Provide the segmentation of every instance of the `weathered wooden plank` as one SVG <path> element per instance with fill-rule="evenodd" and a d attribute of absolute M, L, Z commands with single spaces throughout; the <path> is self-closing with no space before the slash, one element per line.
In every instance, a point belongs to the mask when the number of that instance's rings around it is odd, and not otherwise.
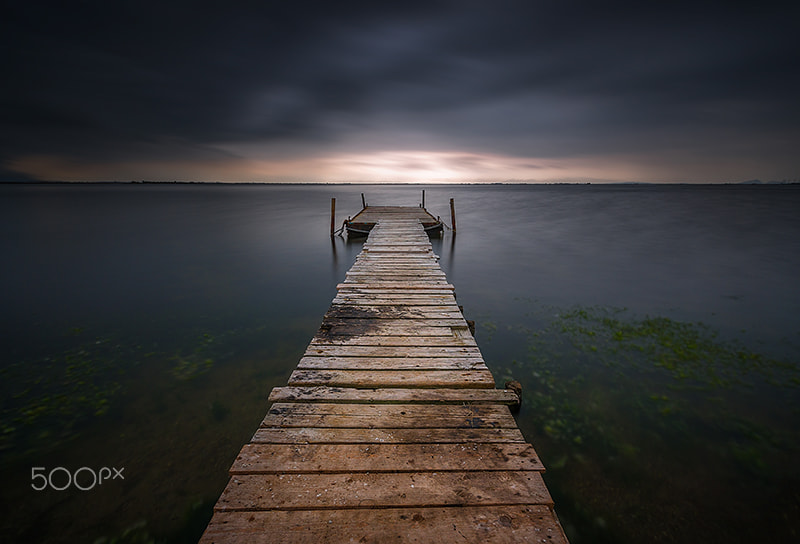
<path fill-rule="evenodd" d="M 487 368 L 482 358 L 475 357 L 453 358 L 406 358 L 402 357 L 388 358 L 340 357 L 302 357 L 299 362 L 296 369 L 305 369 L 376 370 L 473 370 Z"/>
<path fill-rule="evenodd" d="M 327 369 L 297 369 L 291 375 L 288 382 L 289 386 L 313 386 L 324 385 L 338 387 L 373 388 L 380 387 L 408 387 L 431 388 L 443 387 L 450 388 L 494 388 L 495 384 L 492 374 L 488 369 L 482 370 L 353 370 Z"/>
<path fill-rule="evenodd" d="M 366 405 L 358 404 L 346 405 L 331 403 L 311 403 L 305 404 L 285 403 L 275 403 L 267 413 L 268 416 L 303 415 L 331 415 L 369 417 L 396 417 L 399 421 L 405 418 L 422 416 L 432 418 L 475 418 L 504 417 L 509 414 L 508 408 L 504 406 L 473 406 L 469 405 L 463 406 L 405 405 Z M 516 426 L 512 418 L 512 426 Z"/>
<path fill-rule="evenodd" d="M 336 304 L 341 304 L 386 305 L 429 306 L 451 305 L 455 303 L 455 299 L 452 293 L 435 294 L 405 293 L 392 292 L 380 293 L 367 293 L 352 291 L 348 292 L 339 292 L 332 302 Z"/>
<path fill-rule="evenodd" d="M 454 290 L 448 289 L 435 289 L 435 288 L 419 290 L 420 289 L 388 288 L 372 288 L 354 285 L 353 289 L 349 289 L 345 286 L 339 290 L 339 296 L 344 296 L 360 294 L 365 295 L 376 295 L 389 298 L 393 295 L 397 298 L 412 297 L 429 294 L 432 296 L 445 297 L 451 297 L 442 299 L 448 302 L 455 300 Z M 442 302 L 436 302 L 438 305 Z"/>
<path fill-rule="evenodd" d="M 391 284 L 402 285 L 412 283 L 421 282 L 434 286 L 447 285 L 447 278 L 442 274 L 402 274 L 386 271 L 388 272 L 369 272 L 353 274 L 346 274 L 343 280 L 344 284 L 373 284 L 382 285 Z"/>
<path fill-rule="evenodd" d="M 356 269 L 351 269 L 355 272 L 361 271 L 392 270 L 403 272 L 417 271 L 422 272 L 435 272 L 441 270 L 438 261 L 433 257 L 420 257 L 414 258 L 384 255 L 357 258 L 353 265 Z"/>
<path fill-rule="evenodd" d="M 489 369 L 479 370 L 398 370 L 391 369 L 375 370 L 308 369 L 296 369 L 290 377 L 288 384 L 292 386 L 311 386 L 326 385 L 336 387 L 375 388 L 407 387 L 434 388 L 442 387 L 451 388 L 495 388 L 495 382 Z"/>
<path fill-rule="evenodd" d="M 516 405 L 520 399 L 513 391 L 504 389 L 454 389 L 444 388 L 433 390 L 420 389 L 390 388 L 361 389 L 321 386 L 314 387 L 277 387 L 272 389 L 268 400 L 275 403 L 284 402 L 306 402 L 380 404 L 454 404 L 459 405 L 474 404 Z"/>
<path fill-rule="evenodd" d="M 388 260 L 403 260 L 417 262 L 435 262 L 440 258 L 431 249 L 423 251 L 413 251 L 405 252 L 400 249 L 381 251 L 376 250 L 374 251 L 363 251 L 357 256 L 357 261 L 380 261 L 384 264 L 387 264 Z"/>
<path fill-rule="evenodd" d="M 387 335 L 398 336 L 454 336 L 454 329 L 467 329 L 467 323 L 464 319 L 427 319 L 357 318 L 325 318 L 317 335 L 321 337 L 337 335 L 383 336 Z"/>
<path fill-rule="evenodd" d="M 434 254 L 431 245 L 423 246 L 405 246 L 384 244 L 382 245 L 375 245 L 364 247 L 362 251 L 368 255 L 385 255 L 390 257 L 393 255 L 401 256 L 405 258 L 409 256 L 430 256 L 432 259 Z"/>
<path fill-rule="evenodd" d="M 365 241 L 365 245 L 396 244 L 402 245 L 421 244 L 431 246 L 430 238 L 411 227 L 397 227 L 389 229 L 382 228 L 375 231 L 375 235 L 370 237 Z"/>
<path fill-rule="evenodd" d="M 417 313 L 426 318 L 428 314 L 440 312 L 454 315 L 453 319 L 458 319 L 463 317 L 460 310 L 459 305 L 450 299 L 448 302 L 442 302 L 434 304 L 395 303 L 391 304 L 392 308 L 386 308 L 385 305 L 378 305 L 374 308 L 363 308 L 353 309 L 351 304 L 347 303 L 332 303 L 325 315 L 334 314 L 340 310 L 348 314 L 353 311 L 366 312 L 371 311 L 375 314 L 384 315 L 391 317 L 391 313 L 396 313 L 396 317 L 407 317 L 405 313 Z M 350 295 L 357 298 L 360 297 L 382 298 L 378 295 Z M 423 300 L 428 297 L 421 295 L 417 295 L 419 301 Z M 366 302 L 361 306 L 369 306 Z M 445 299 L 450 295 L 444 295 Z"/>
<path fill-rule="evenodd" d="M 347 474 L 266 474 L 233 476 L 222 493 L 215 507 L 215 511 L 246 510 L 414 507 L 533 504 L 552 505 L 552 500 L 539 473 L 532 471 L 493 471 L 487 472 L 351 473 Z"/>
<path fill-rule="evenodd" d="M 364 404 L 305 403 L 274 403 L 260 425 L 264 427 L 282 426 L 287 427 L 353 428 L 496 428 L 515 428 L 516 424 L 507 406 L 489 405 L 460 405 L 384 404 L 372 405 Z"/>
<path fill-rule="evenodd" d="M 444 347 L 477 346 L 476 340 L 472 336 L 454 334 L 450 336 L 380 336 L 358 335 L 351 336 L 345 335 L 330 335 L 323 333 L 315 336 L 311 341 L 311 345 L 364 346 L 385 346 Z"/>
<path fill-rule="evenodd" d="M 400 250 L 393 252 L 398 254 L 393 257 L 408 259 L 437 259 L 440 257 L 432 251 L 424 253 L 426 254 L 421 254 L 417 252 L 410 252 L 406 255 L 402 255 Z M 375 258 L 379 256 L 369 251 L 363 251 L 358 254 L 358 258 L 364 259 Z M 430 248 L 431 250 L 434 248 L 429 245 L 426 249 Z M 401 234 L 397 236 L 403 236 Z"/>
<path fill-rule="evenodd" d="M 364 243 L 362 247 L 367 250 L 392 248 L 398 251 L 413 250 L 419 250 L 432 251 L 432 246 L 429 241 L 417 240 L 408 240 L 404 239 L 409 235 L 407 233 L 397 232 L 398 239 L 396 239 L 385 241 L 368 241 Z"/>
<path fill-rule="evenodd" d="M 358 264 L 351 268 L 347 274 L 351 276 L 366 275 L 385 275 L 387 274 L 400 276 L 433 277 L 438 279 L 446 276 L 436 264 L 431 262 L 431 266 L 426 267 L 419 264 L 408 264 L 398 263 L 397 265 L 391 266 L 388 265 L 382 266 Z"/>
<path fill-rule="evenodd" d="M 463 324 L 464 317 L 456 304 L 442 305 L 411 305 L 405 304 L 379 305 L 361 304 L 360 305 L 333 303 L 324 317 L 365 317 L 385 319 L 447 319 L 458 320 Z"/>
<path fill-rule="evenodd" d="M 344 336 L 350 337 L 357 336 L 372 336 L 381 338 L 386 334 L 390 332 L 397 336 L 404 336 L 412 338 L 425 337 L 448 337 L 453 336 L 452 327 L 430 327 L 409 325 L 407 326 L 393 326 L 389 324 L 377 324 L 374 326 L 365 326 L 361 328 L 344 323 L 335 324 L 328 327 L 324 322 L 318 333 L 319 338 L 329 337 Z"/>
<path fill-rule="evenodd" d="M 427 235 L 422 235 L 410 229 L 395 229 L 391 230 L 381 229 L 375 232 L 375 236 L 368 239 L 364 242 L 364 247 L 369 247 L 389 245 L 394 246 L 410 246 L 414 247 L 419 246 L 432 247 L 430 239 Z"/>
<path fill-rule="evenodd" d="M 355 222 L 372 222 L 376 223 L 376 228 L 406 224 L 415 224 L 428 221 L 435 218 L 423 208 L 419 208 L 395 206 L 366 206 L 357 214 L 351 219 Z"/>
<path fill-rule="evenodd" d="M 409 245 L 424 245 L 431 246 L 430 238 L 426 235 L 419 233 L 419 231 L 415 231 L 413 227 L 401 227 L 392 229 L 379 229 L 375 231 L 375 235 L 365 241 L 365 246 L 386 244 Z"/>
<path fill-rule="evenodd" d="M 342 356 L 365 357 L 454 357 L 464 356 L 481 357 L 479 348 L 470 346 L 456 347 L 427 346 L 423 347 L 409 346 L 389 346 L 341 345 L 327 345 L 316 344 L 307 346 L 304 356 Z"/>
<path fill-rule="evenodd" d="M 526 443 L 494 443 L 488 444 L 466 443 L 445 444 L 304 444 L 248 444 L 243 447 L 230 470 L 230 474 L 305 473 L 398 472 L 448 471 L 544 471 L 544 467 L 532 446 Z"/>
<path fill-rule="evenodd" d="M 453 318 L 398 318 L 389 316 L 367 315 L 367 311 L 355 311 L 349 316 L 327 314 L 324 318 L 324 323 L 333 326 L 346 325 L 357 329 L 376 326 L 385 327 L 399 327 L 412 328 L 416 327 L 425 328 L 442 328 L 463 327 L 467 324 L 463 317 Z"/>
<path fill-rule="evenodd" d="M 434 282 L 442 282 L 446 283 L 446 276 L 442 273 L 431 272 L 423 273 L 425 272 L 411 273 L 413 272 L 402 273 L 398 271 L 368 271 L 364 272 L 350 272 L 345 275 L 345 283 L 361 283 L 384 282 L 413 282 L 417 281 Z"/>
<path fill-rule="evenodd" d="M 390 428 L 319 428 L 313 427 L 297 428 L 275 427 L 261 427 L 254 433 L 251 443 L 286 443 L 290 444 L 315 443 L 448 443 L 475 442 L 484 443 L 503 442 L 525 442 L 523 435 L 518 428 Z"/>
<path fill-rule="evenodd" d="M 371 255 L 363 253 L 356 258 L 355 264 L 367 265 L 378 264 L 383 266 L 400 265 L 423 265 L 438 264 L 438 258 L 435 254 L 427 255 L 404 255 L 400 253 L 392 254 L 375 254 Z"/>
<path fill-rule="evenodd" d="M 356 509 L 352 510 L 298 511 L 216 512 L 200 543 L 205 544 L 224 542 L 262 544 L 338 544 L 344 542 L 356 542 L 366 544 L 381 544 L 387 542 L 435 542 L 439 544 L 459 543 L 506 544 L 526 542 L 533 543 L 566 544 L 567 540 L 550 507 L 543 505 L 527 505 L 499 506 L 424 508 L 393 508 L 377 510 Z"/>
<path fill-rule="evenodd" d="M 429 247 L 425 248 L 420 247 L 418 248 L 404 248 L 389 246 L 385 246 L 383 247 L 366 248 L 362 251 L 373 255 L 378 254 L 396 254 L 405 256 L 408 255 L 424 255 L 433 254 L 432 248 Z"/>
<path fill-rule="evenodd" d="M 443 271 L 432 268 L 427 269 L 423 269 L 419 267 L 412 268 L 380 267 L 382 268 L 372 267 L 361 267 L 358 269 L 351 269 L 346 273 L 346 277 L 369 276 L 369 277 L 376 276 L 392 275 L 404 277 L 418 277 L 426 279 L 430 278 L 435 279 L 441 279 L 446 277 Z"/>
<path fill-rule="evenodd" d="M 428 294 L 430 290 L 446 291 L 450 290 L 440 284 L 435 284 L 435 281 L 439 281 L 447 285 L 445 278 L 440 278 L 431 282 L 424 279 L 420 280 L 396 281 L 394 285 L 390 286 L 372 285 L 378 283 L 382 283 L 377 279 L 371 279 L 367 281 L 358 282 L 353 280 L 347 281 L 347 279 L 337 287 L 340 289 L 352 290 L 357 289 L 362 289 L 395 290 L 399 289 L 412 290 L 422 290 L 422 294 Z M 407 285 L 413 282 L 424 284 L 428 284 L 428 288 L 423 288 L 412 285 Z M 381 282 L 385 284 L 390 282 Z"/>
<path fill-rule="evenodd" d="M 383 255 L 379 261 L 374 259 L 371 261 L 360 260 L 355 263 L 356 268 L 351 268 L 348 272 L 356 273 L 373 272 L 377 270 L 389 271 L 392 270 L 402 273 L 426 273 L 430 274 L 437 273 L 443 273 L 440 268 L 431 265 L 438 264 L 433 257 L 425 257 L 413 262 L 406 262 L 407 257 L 403 257 L 401 262 L 390 258 L 390 255 Z M 398 268 L 391 265 L 406 265 Z"/>
<path fill-rule="evenodd" d="M 339 323 L 331 325 L 324 322 L 320 328 L 316 336 L 321 339 L 341 337 L 370 337 L 383 338 L 386 334 L 391 333 L 396 336 L 403 336 L 411 338 L 434 337 L 442 337 L 447 338 L 455 336 L 451 327 L 430 327 L 409 325 L 405 326 L 401 325 L 395 326 L 388 324 L 380 324 L 380 321 L 376 321 L 377 324 L 373 326 L 365 325 L 361 328 L 344 323 Z"/>
<path fill-rule="evenodd" d="M 393 281 L 440 280 L 446 280 L 446 276 L 443 272 L 432 270 L 408 269 L 393 269 L 386 268 L 378 269 L 349 271 L 345 276 L 346 279 L 361 279 L 365 282 L 376 281 L 384 281 L 389 280 Z"/>
<path fill-rule="evenodd" d="M 384 289 L 422 291 L 426 291 L 430 290 L 437 291 L 453 291 L 454 287 L 445 280 L 437 281 L 399 281 L 395 282 L 389 281 L 375 281 L 367 283 L 351 282 L 346 281 L 336 287 L 340 289 L 352 289 L 373 290 Z"/>

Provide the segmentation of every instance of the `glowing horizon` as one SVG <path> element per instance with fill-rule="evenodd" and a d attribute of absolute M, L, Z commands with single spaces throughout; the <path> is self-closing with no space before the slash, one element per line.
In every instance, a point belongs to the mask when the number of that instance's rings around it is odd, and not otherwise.
<path fill-rule="evenodd" d="M 346 152 L 302 158 L 273 159 L 233 158 L 184 161 L 175 160 L 107 162 L 85 162 L 53 156 L 27 156 L 11 162 L 12 168 L 36 180 L 78 182 L 121 181 L 255 183 L 401 183 L 414 184 L 479 183 L 699 183 L 738 182 L 756 178 L 736 169 L 723 176 L 712 178 L 681 179 L 667 176 L 653 176 L 646 167 L 629 158 L 607 158 L 603 157 L 550 159 L 513 157 L 499 154 L 451 151 L 397 150 L 360 153 Z"/>

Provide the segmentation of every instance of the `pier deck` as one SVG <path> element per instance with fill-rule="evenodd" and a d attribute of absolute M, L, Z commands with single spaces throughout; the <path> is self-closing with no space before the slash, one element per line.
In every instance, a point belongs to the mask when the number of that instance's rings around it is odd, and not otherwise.
<path fill-rule="evenodd" d="M 533 447 L 524 440 L 508 407 L 519 400 L 513 391 L 495 388 L 494 380 L 484 361 L 419 219 L 378 218 L 369 236 L 286 387 L 274 388 L 268 399 L 273 403 L 251 442 L 243 447 L 230 470 L 231 479 L 220 497 L 201 543 L 240 543 L 427 542 L 450 543 L 567 542 L 541 475 L 544 469 Z"/>
<path fill-rule="evenodd" d="M 434 216 L 423 207 L 387 206 L 371 206 L 365 205 L 363 209 L 351 219 L 345 223 L 349 233 L 353 235 L 366 235 L 376 224 L 380 220 L 403 220 L 410 221 L 419 220 L 426 231 L 441 230 L 443 226 L 441 220 Z"/>

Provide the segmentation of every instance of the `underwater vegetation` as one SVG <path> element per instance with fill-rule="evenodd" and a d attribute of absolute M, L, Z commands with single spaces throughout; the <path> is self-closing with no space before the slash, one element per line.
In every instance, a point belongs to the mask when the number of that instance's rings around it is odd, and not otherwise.
<path fill-rule="evenodd" d="M 614 433 L 614 422 L 626 421 L 620 428 L 632 425 L 668 435 L 680 434 L 685 439 L 694 439 L 701 428 L 729 438 L 732 457 L 750 462 L 758 459 L 755 452 L 775 447 L 798 446 L 792 425 L 777 428 L 756 417 L 778 398 L 797 399 L 800 386 L 800 364 L 768 357 L 732 341 L 724 341 L 708 326 L 698 323 L 686 323 L 663 317 L 633 318 L 623 308 L 581 307 L 553 313 L 550 321 L 535 329 L 526 328 L 528 356 L 524 361 L 515 360 L 505 373 L 523 381 L 525 388 L 524 400 L 539 431 L 555 440 L 579 446 L 587 440 L 623 455 L 631 455 L 640 449 L 621 433 Z M 764 399 L 765 389 L 773 392 Z M 795 402 L 794 419 L 798 416 Z"/>
<path fill-rule="evenodd" d="M 85 420 L 106 415 L 110 408 L 112 399 L 121 389 L 120 380 L 130 366 L 136 364 L 135 347 L 123 346 L 106 337 L 98 337 L 87 341 L 81 337 L 79 344 L 60 353 L 32 361 L 22 361 L 5 366 L 0 372 L 3 383 L 3 393 L 0 409 L 2 416 L 2 436 L 0 440 L 0 450 L 16 446 L 20 436 L 34 432 L 37 438 L 58 441 L 69 437 L 76 426 Z M 73 336 L 82 336 L 82 329 L 75 328 L 70 331 Z"/>
<path fill-rule="evenodd" d="M 592 307 L 571 309 L 557 316 L 551 326 L 568 336 L 574 348 L 585 353 L 596 353 L 599 360 L 607 366 L 626 364 L 641 370 L 664 371 L 677 380 L 693 380 L 699 385 L 710 387 L 751 384 L 754 378 L 759 377 L 773 385 L 795 387 L 800 386 L 800 367 L 797 363 L 771 358 L 751 350 L 735 342 L 721 340 L 718 333 L 703 323 L 687 323 L 663 317 L 624 318 L 625 309 Z"/>
<path fill-rule="evenodd" d="M 52 447 L 75 437 L 84 424 L 111 415 L 116 404 L 126 393 L 131 383 L 143 377 L 162 388 L 194 380 L 208 372 L 217 361 L 231 359 L 233 352 L 230 340 L 252 332 L 248 330 L 230 330 L 217 333 L 190 331 L 176 337 L 172 345 L 152 344 L 146 347 L 136 343 L 134 337 L 94 336 L 82 327 L 71 327 L 63 336 L 66 347 L 40 358 L 15 362 L 0 369 L 0 422 L 0 452 L 13 450 L 22 455 L 26 449 L 40 447 L 44 444 Z M 212 412 L 216 420 L 225 418 L 225 409 L 214 405 Z"/>
<path fill-rule="evenodd" d="M 666 317 L 636 316 L 622 308 L 592 307 L 552 308 L 533 304 L 525 324 L 508 325 L 509 344 L 517 337 L 524 350 L 515 354 L 510 365 L 502 366 L 498 381 L 513 378 L 523 383 L 523 406 L 517 421 L 543 457 L 558 509 L 582 527 L 577 533 L 595 541 L 636 541 L 635 524 L 618 512 L 642 510 L 641 493 L 676 494 L 682 504 L 693 504 L 698 515 L 696 526 L 723 527 L 732 534 L 739 530 L 734 497 L 743 491 L 772 503 L 774 512 L 790 521 L 798 504 L 790 499 L 800 487 L 800 473 L 794 460 L 800 453 L 800 367 L 796 360 L 777 358 L 755 351 L 735 339 L 726 339 L 706 324 L 677 321 Z M 701 495 L 712 490 L 718 503 L 711 516 Z M 776 535 L 800 529 L 800 523 L 787 521 L 775 527 Z M 705 490 L 695 495 L 679 495 L 689 486 Z M 607 485 L 614 485 L 614 506 L 609 505 Z M 672 507 L 650 504 L 648 513 Z M 696 473 L 694 467 L 707 467 Z M 492 323 L 491 333 L 499 329 Z"/>
<path fill-rule="evenodd" d="M 173 363 L 170 372 L 176 379 L 183 380 L 190 380 L 210 370 L 214 363 L 212 358 L 207 356 L 210 348 L 214 341 L 214 337 L 208 333 L 203 333 L 194 349 L 187 355 L 176 354 L 170 359 Z"/>

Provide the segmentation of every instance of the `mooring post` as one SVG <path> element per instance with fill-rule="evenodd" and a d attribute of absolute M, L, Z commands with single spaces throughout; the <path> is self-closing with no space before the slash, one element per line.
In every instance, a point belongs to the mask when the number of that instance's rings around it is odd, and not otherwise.
<path fill-rule="evenodd" d="M 452 231 L 456 233 L 456 219 L 454 203 L 454 199 L 452 198 L 451 197 L 450 201 L 451 221 Z"/>
<path fill-rule="evenodd" d="M 330 233 L 331 237 L 333 237 L 335 232 L 335 203 L 336 199 L 335 198 L 331 198 L 331 216 Z"/>
<path fill-rule="evenodd" d="M 366 208 L 367 207 L 366 204 L 365 197 L 364 193 L 361 193 L 362 204 L 362 208 Z"/>
<path fill-rule="evenodd" d="M 422 190 L 422 201 L 421 206 L 424 210 L 425 206 L 425 190 Z"/>

